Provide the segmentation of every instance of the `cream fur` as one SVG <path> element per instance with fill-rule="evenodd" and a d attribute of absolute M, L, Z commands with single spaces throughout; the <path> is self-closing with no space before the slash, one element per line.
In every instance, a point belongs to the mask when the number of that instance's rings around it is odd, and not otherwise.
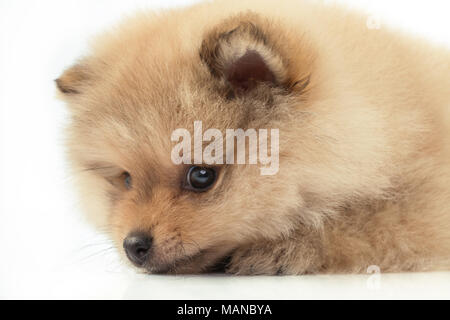
<path fill-rule="evenodd" d="M 62 75 L 58 84 L 73 114 L 72 124 L 68 129 L 68 150 L 86 212 L 99 226 L 106 226 L 122 252 L 122 240 L 130 232 L 137 229 L 152 233 L 155 242 L 154 261 L 147 271 L 158 271 L 195 273 L 205 271 L 226 256 L 232 256 L 226 271 L 237 274 L 284 274 L 364 272 L 369 265 L 378 265 L 382 272 L 448 270 L 450 265 L 450 54 L 448 50 L 386 28 L 371 30 L 366 27 L 366 17 L 338 7 L 313 4 L 306 1 L 218 0 L 183 9 L 152 13 L 142 13 L 95 39 L 90 54 Z M 183 171 L 170 162 L 171 132 L 178 127 L 191 128 L 195 119 L 212 128 L 280 128 L 280 172 L 275 176 L 260 176 L 256 166 L 223 166 L 217 186 L 206 194 L 189 194 L 179 190 L 179 181 Z M 273 87 L 262 84 L 241 98 L 226 99 L 227 83 L 221 71 L 249 49 L 256 50 L 271 69 L 279 86 Z M 133 174 L 134 187 L 129 192 L 120 187 L 120 175 L 124 170 Z M 224 42 L 223 34 L 237 27 L 238 31 Z"/>

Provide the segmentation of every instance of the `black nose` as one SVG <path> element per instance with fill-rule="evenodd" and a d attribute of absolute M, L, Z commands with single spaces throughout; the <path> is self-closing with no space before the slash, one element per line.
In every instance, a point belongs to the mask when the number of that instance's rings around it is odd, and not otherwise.
<path fill-rule="evenodd" d="M 149 256 L 150 250 L 152 246 L 152 238 L 146 234 L 139 232 L 135 232 L 126 237 L 123 243 L 123 246 L 127 255 L 130 261 L 134 263 L 136 266 L 141 267 L 145 264 Z"/>

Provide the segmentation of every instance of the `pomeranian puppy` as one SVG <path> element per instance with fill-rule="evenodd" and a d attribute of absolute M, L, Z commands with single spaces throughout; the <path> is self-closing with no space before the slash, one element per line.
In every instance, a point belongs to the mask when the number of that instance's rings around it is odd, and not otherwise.
<path fill-rule="evenodd" d="M 385 28 L 368 28 L 367 17 L 333 6 L 298 0 L 273 1 L 257 0 L 220 0 L 158 13 L 141 13 L 96 39 L 89 54 L 62 74 L 56 82 L 61 96 L 67 103 L 71 112 L 68 140 L 69 157 L 86 212 L 97 225 L 107 229 L 125 259 L 141 270 L 151 273 L 198 273 L 219 270 L 234 274 L 273 274 L 358 273 L 375 264 L 383 272 L 450 270 L 450 51 Z M 261 165 L 193 159 L 197 149 L 208 145 L 206 141 L 185 141 L 195 152 L 176 147 L 175 132 L 180 129 L 195 136 L 197 123 L 224 134 L 230 129 L 279 131 L 269 139 L 279 147 L 270 152 L 280 163 L 271 174 L 261 174 Z M 227 139 L 227 152 L 237 149 Z M 175 163 L 174 153 L 187 161 Z"/>

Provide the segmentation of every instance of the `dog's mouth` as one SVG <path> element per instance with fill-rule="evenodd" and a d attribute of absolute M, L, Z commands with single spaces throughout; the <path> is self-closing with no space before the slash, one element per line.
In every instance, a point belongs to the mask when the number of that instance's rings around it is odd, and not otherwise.
<path fill-rule="evenodd" d="M 229 253 L 219 256 L 210 250 L 201 250 L 201 251 L 193 255 L 180 258 L 170 263 L 166 263 L 161 265 L 152 265 L 145 268 L 148 273 L 153 274 L 188 274 L 211 273 L 225 273 L 227 267 L 231 260 L 231 256 Z"/>

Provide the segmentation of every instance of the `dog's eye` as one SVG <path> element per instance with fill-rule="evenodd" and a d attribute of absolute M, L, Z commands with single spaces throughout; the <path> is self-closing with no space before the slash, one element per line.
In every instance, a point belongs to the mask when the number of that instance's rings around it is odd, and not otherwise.
<path fill-rule="evenodd" d="M 132 187 L 132 179 L 131 175 L 127 172 L 124 172 L 123 175 L 123 179 L 125 186 L 127 189 L 131 189 Z"/>
<path fill-rule="evenodd" d="M 207 191 L 214 183 L 216 180 L 216 172 L 213 168 L 200 167 L 196 166 L 190 168 L 187 175 L 187 183 L 189 188 L 194 191 L 201 192 Z"/>

